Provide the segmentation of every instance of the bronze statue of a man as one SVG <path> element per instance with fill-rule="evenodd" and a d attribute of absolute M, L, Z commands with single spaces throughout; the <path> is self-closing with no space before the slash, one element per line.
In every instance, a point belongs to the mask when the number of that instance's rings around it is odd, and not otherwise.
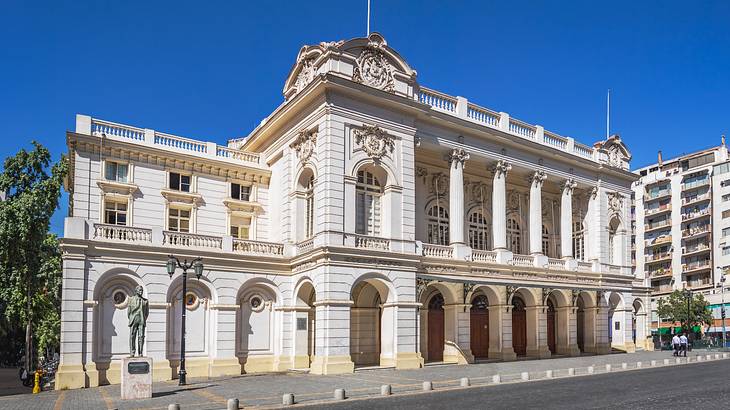
<path fill-rule="evenodd" d="M 130 331 L 130 337 L 129 344 L 131 357 L 142 356 L 144 343 L 146 322 L 149 311 L 149 303 L 147 299 L 143 297 L 143 287 L 138 285 L 135 289 L 135 294 L 130 299 L 128 305 L 128 316 Z"/>

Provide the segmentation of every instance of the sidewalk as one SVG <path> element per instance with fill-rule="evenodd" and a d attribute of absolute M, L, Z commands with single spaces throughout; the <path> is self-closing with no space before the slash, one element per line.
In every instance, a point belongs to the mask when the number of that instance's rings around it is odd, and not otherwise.
<path fill-rule="evenodd" d="M 191 379 L 189 385 L 180 388 L 175 381 L 154 383 L 152 399 L 136 401 L 120 401 L 119 385 L 77 390 L 44 392 L 36 395 L 21 395 L 0 397 L 0 408 L 25 410 L 30 409 L 153 409 L 166 410 L 170 403 L 180 403 L 182 409 L 225 409 L 227 398 L 239 398 L 241 407 L 260 406 L 271 407 L 281 405 L 283 394 L 294 393 L 297 403 L 303 404 L 332 399 L 334 390 L 338 388 L 345 389 L 349 398 L 364 397 L 380 394 L 380 385 L 391 384 L 393 394 L 421 390 L 423 381 L 432 381 L 435 389 L 459 385 L 460 378 L 469 377 L 473 385 L 491 383 L 493 375 L 500 374 L 503 383 L 520 380 L 522 372 L 530 372 L 530 378 L 543 378 L 546 370 L 553 370 L 555 377 L 568 376 L 568 368 L 575 368 L 575 375 L 586 375 L 588 366 L 594 366 L 595 373 L 606 373 L 606 364 L 612 364 L 612 371 L 620 370 L 622 363 L 627 363 L 628 369 L 635 369 L 637 361 L 641 361 L 644 367 L 649 367 L 652 360 L 656 360 L 658 366 L 663 364 L 663 359 L 669 359 L 672 365 L 675 361 L 670 351 L 658 352 L 641 352 L 630 354 L 621 353 L 608 355 L 573 357 L 464 365 L 429 365 L 422 369 L 406 370 L 383 369 L 359 370 L 353 374 L 321 376 L 300 373 L 253 375 L 214 379 Z M 698 355 L 703 356 L 711 352 L 695 351 L 687 355 L 694 361 Z M 575 382 L 580 384 L 581 378 L 576 378 Z"/>

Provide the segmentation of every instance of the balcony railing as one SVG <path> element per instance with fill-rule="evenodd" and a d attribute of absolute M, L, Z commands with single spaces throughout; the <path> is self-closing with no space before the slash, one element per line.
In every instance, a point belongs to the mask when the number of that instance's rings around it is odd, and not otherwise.
<path fill-rule="evenodd" d="M 534 258 L 533 256 L 525 255 L 514 254 L 513 257 L 512 263 L 514 266 L 529 267 L 534 266 Z"/>
<path fill-rule="evenodd" d="M 691 262 L 686 264 L 682 264 L 682 268 L 683 272 L 687 272 L 696 271 L 698 270 L 710 268 L 711 266 L 710 260 L 702 260 L 704 261 Z"/>
<path fill-rule="evenodd" d="M 473 250 L 472 255 L 472 260 L 477 262 L 481 262 L 496 263 L 497 253 L 493 251 L 479 250 Z"/>
<path fill-rule="evenodd" d="M 708 233 L 711 231 L 711 227 L 708 223 L 707 225 L 699 226 L 686 229 L 685 228 L 682 232 L 682 236 L 683 238 L 687 238 Z"/>
<path fill-rule="evenodd" d="M 552 269 L 563 270 L 565 269 L 565 261 L 561 259 L 552 258 L 548 258 L 548 268 Z"/>
<path fill-rule="evenodd" d="M 645 224 L 644 227 L 645 232 L 655 230 L 671 227 L 671 220 L 667 220 L 660 223 Z"/>
<path fill-rule="evenodd" d="M 449 259 L 453 257 L 453 249 L 451 246 L 447 246 L 431 244 L 423 244 L 423 256 L 441 258 L 449 258 Z"/>
<path fill-rule="evenodd" d="M 369 236 L 359 235 L 355 237 L 355 247 L 360 248 L 365 248 L 381 250 L 390 250 L 390 240 L 388 239 Z"/>
<path fill-rule="evenodd" d="M 655 200 L 661 198 L 672 195 L 671 194 L 671 190 L 664 190 L 662 191 L 658 191 L 651 194 L 648 193 L 644 195 L 644 200 L 647 201 Z"/>
<path fill-rule="evenodd" d="M 233 251 L 240 253 L 257 255 L 261 255 L 284 256 L 284 248 L 283 244 L 272 243 L 259 241 L 238 239 L 233 239 Z"/>
<path fill-rule="evenodd" d="M 711 184 L 710 183 L 710 178 L 708 177 L 703 179 L 687 183 L 683 183 L 682 186 L 682 190 L 687 190 Z"/>
<path fill-rule="evenodd" d="M 578 264 L 578 270 L 581 271 L 589 272 L 593 270 L 593 265 L 591 262 L 581 261 L 579 259 Z"/>
<path fill-rule="evenodd" d="M 104 224 L 94 224 L 93 240 L 113 241 L 133 243 L 152 243 L 152 233 L 151 229 L 147 229 L 124 226 Z"/>
<path fill-rule="evenodd" d="M 302 241 L 297 244 L 297 252 L 298 254 L 302 254 L 310 251 L 314 249 L 314 240 L 315 239 L 312 238 Z"/>
<path fill-rule="evenodd" d="M 670 269 L 659 269 L 657 270 L 649 271 L 647 272 L 649 276 L 649 277 L 653 278 L 660 277 L 671 276 L 672 274 L 672 270 Z"/>
<path fill-rule="evenodd" d="M 712 213 L 710 209 L 706 209 L 704 210 L 691 212 L 682 214 L 682 222 L 706 216 L 708 216 Z"/>
<path fill-rule="evenodd" d="M 671 243 L 672 239 L 672 235 L 663 235 L 650 240 L 645 241 L 645 246 L 649 247 L 661 245 L 667 243 Z"/>
<path fill-rule="evenodd" d="M 645 215 L 645 216 L 649 216 L 653 215 L 658 214 L 665 211 L 671 211 L 672 207 L 671 204 L 668 204 L 649 209 L 646 210 Z"/>
<path fill-rule="evenodd" d="M 687 205 L 698 202 L 710 199 L 710 195 L 711 194 L 707 193 L 705 194 L 688 197 L 683 197 L 682 200 L 682 205 Z"/>
<path fill-rule="evenodd" d="M 666 259 L 671 259 L 672 255 L 671 251 L 666 253 L 652 254 L 646 256 L 645 258 L 645 262 L 651 262 L 658 261 Z"/>
<path fill-rule="evenodd" d="M 169 246 L 193 248 L 208 249 L 222 249 L 222 237 L 203 235 L 188 233 L 169 231 L 163 231 L 163 245 Z"/>
<path fill-rule="evenodd" d="M 706 251 L 712 249 L 707 245 L 703 244 L 698 246 L 690 247 L 683 247 L 682 250 L 682 255 L 686 255 L 698 252 Z"/>

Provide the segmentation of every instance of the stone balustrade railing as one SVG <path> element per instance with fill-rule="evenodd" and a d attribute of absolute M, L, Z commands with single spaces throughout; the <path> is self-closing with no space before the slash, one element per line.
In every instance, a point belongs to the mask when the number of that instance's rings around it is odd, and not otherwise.
<path fill-rule="evenodd" d="M 497 259 L 497 253 L 494 251 L 476 250 L 472 250 L 472 260 L 476 262 L 481 262 L 496 263 Z"/>
<path fill-rule="evenodd" d="M 446 246 L 430 244 L 423 244 L 423 256 L 441 258 L 453 258 L 453 248 L 450 246 Z"/>
<path fill-rule="evenodd" d="M 129 242 L 132 243 L 152 243 L 152 230 L 125 226 L 105 224 L 94 224 L 93 240 Z"/>
<path fill-rule="evenodd" d="M 512 264 L 515 266 L 530 267 L 534 266 L 534 257 L 527 255 L 521 255 L 515 254 L 513 255 Z"/>
<path fill-rule="evenodd" d="M 242 151 L 225 146 L 221 146 L 215 143 L 196 140 L 156 131 L 112 122 L 79 115 L 77 120 L 76 132 L 79 133 L 132 143 L 141 145 L 156 146 L 163 149 L 182 152 L 194 156 L 211 158 L 240 164 L 253 165 L 258 165 L 262 162 L 258 153 Z"/>
<path fill-rule="evenodd" d="M 578 270 L 580 271 L 589 272 L 593 270 L 593 264 L 592 262 L 580 261 L 581 260 L 577 261 Z"/>
<path fill-rule="evenodd" d="M 314 249 L 314 240 L 315 239 L 312 238 L 302 241 L 297 244 L 297 252 L 298 254 L 302 254 L 310 251 Z"/>
<path fill-rule="evenodd" d="M 390 250 L 390 239 L 368 236 L 363 235 L 359 235 L 355 237 L 355 248 L 365 248 L 383 250 Z"/>
<path fill-rule="evenodd" d="M 276 243 L 238 239 L 233 239 L 233 243 L 232 247 L 234 252 L 259 255 L 280 256 L 284 256 L 284 245 Z"/>
<path fill-rule="evenodd" d="M 205 249 L 205 248 L 212 249 L 222 249 L 222 237 L 203 235 L 188 233 L 169 231 L 163 231 L 163 245 L 178 247 Z"/>
<path fill-rule="evenodd" d="M 561 259 L 552 258 L 548 258 L 548 268 L 552 269 L 563 270 L 565 269 L 565 261 Z"/>
<path fill-rule="evenodd" d="M 552 132 L 545 131 L 543 127 L 531 124 L 512 118 L 506 113 L 493 111 L 469 102 L 466 98 L 452 96 L 421 86 L 418 97 L 418 101 L 430 106 L 435 110 L 459 117 L 467 120 L 512 134 L 521 138 L 528 139 L 537 143 L 557 149 L 595 162 L 599 161 L 600 154 L 593 147 L 576 142 L 573 138 L 564 137 Z"/>

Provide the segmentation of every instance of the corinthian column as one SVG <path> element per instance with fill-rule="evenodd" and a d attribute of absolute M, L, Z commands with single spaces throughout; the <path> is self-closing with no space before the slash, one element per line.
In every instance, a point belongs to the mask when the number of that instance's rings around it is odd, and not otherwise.
<path fill-rule="evenodd" d="M 560 213 L 561 217 L 561 228 L 560 232 L 561 242 L 561 253 L 563 258 L 573 258 L 572 241 L 572 199 L 573 191 L 577 184 L 574 180 L 570 179 L 565 181 L 562 192 Z"/>
<path fill-rule="evenodd" d="M 469 154 L 462 149 L 455 149 L 447 156 L 450 166 L 449 203 L 449 218 L 450 244 L 464 244 L 464 203 L 463 170 L 465 161 L 469 159 Z"/>
<path fill-rule="evenodd" d="M 529 223 L 530 229 L 529 233 L 530 243 L 530 254 L 535 255 L 542 254 L 542 217 L 541 194 L 541 189 L 543 184 L 547 177 L 546 173 L 543 171 L 536 171 L 529 179 L 530 184 L 529 207 Z"/>
<path fill-rule="evenodd" d="M 499 160 L 495 165 L 493 169 L 493 184 L 492 207 L 492 216 L 493 238 L 494 250 L 507 250 L 506 237 L 506 177 L 508 172 L 511 168 L 511 164 L 503 160 Z"/>

